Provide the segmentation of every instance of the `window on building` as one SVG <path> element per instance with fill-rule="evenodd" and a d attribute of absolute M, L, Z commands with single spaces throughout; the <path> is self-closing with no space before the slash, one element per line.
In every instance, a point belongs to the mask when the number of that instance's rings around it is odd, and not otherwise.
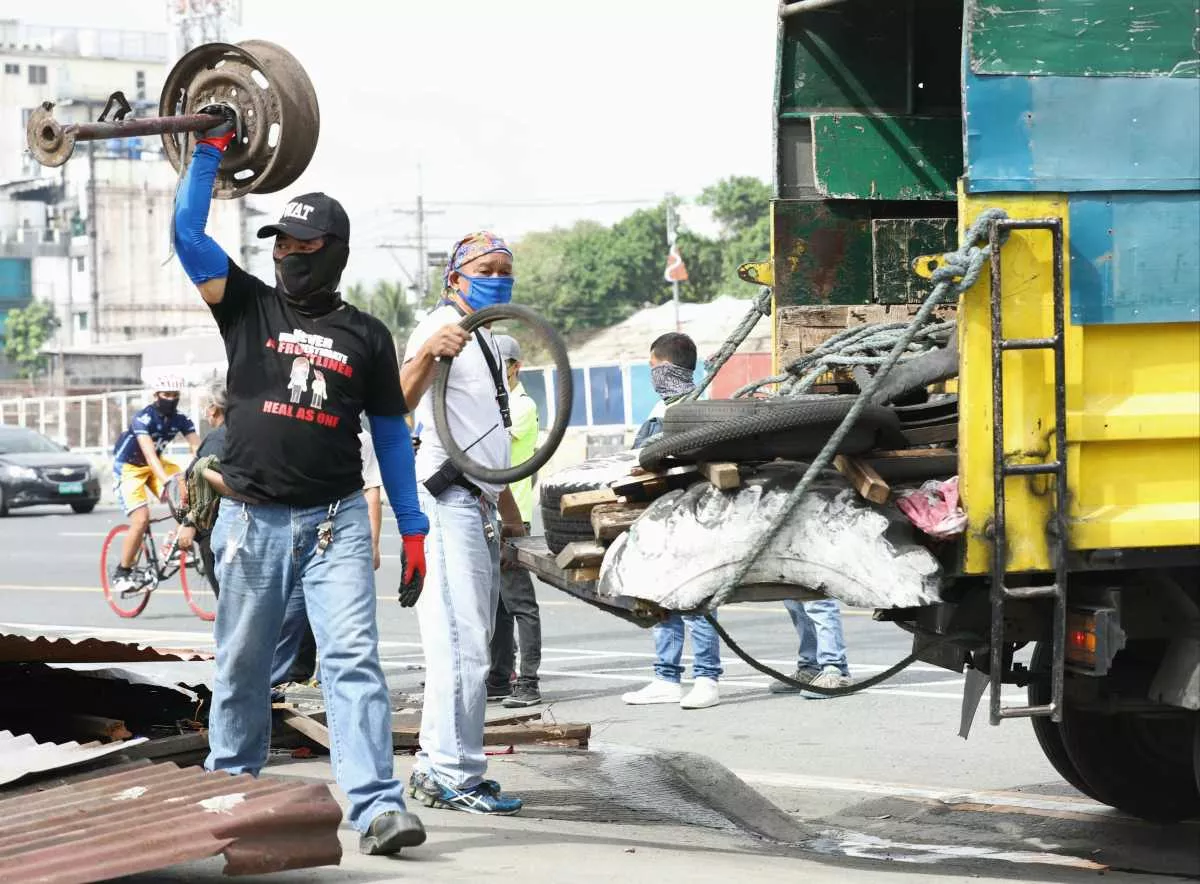
<path fill-rule="evenodd" d="M 77 256 L 75 259 L 75 268 L 77 272 L 82 272 L 86 269 L 85 258 L 84 256 Z"/>
<path fill-rule="evenodd" d="M 80 312 L 75 314 L 75 330 L 78 332 L 87 332 L 89 327 L 89 315 L 85 312 Z"/>
<path fill-rule="evenodd" d="M 4 73 L 7 75 L 19 75 L 20 71 L 20 65 L 15 63 L 4 63 Z"/>
<path fill-rule="evenodd" d="M 139 100 L 146 100 L 146 80 L 145 71 L 138 70 L 135 75 L 136 95 Z"/>
<path fill-rule="evenodd" d="M 28 83 L 32 85 L 45 85 L 48 81 L 47 67 L 43 65 L 28 65 Z"/>

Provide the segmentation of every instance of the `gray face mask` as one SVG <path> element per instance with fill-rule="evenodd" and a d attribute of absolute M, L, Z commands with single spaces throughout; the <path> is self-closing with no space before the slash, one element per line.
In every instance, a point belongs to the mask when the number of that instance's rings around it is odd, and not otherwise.
<path fill-rule="evenodd" d="M 695 385 L 693 371 L 670 363 L 662 363 L 651 368 L 651 380 L 654 390 L 662 399 L 667 400 L 687 393 L 694 389 Z"/>

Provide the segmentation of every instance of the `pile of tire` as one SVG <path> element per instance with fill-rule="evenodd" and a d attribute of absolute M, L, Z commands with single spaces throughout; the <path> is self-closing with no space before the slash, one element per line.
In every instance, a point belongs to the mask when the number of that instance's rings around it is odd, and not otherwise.
<path fill-rule="evenodd" d="M 637 464 L 637 455 L 633 452 L 623 452 L 618 454 L 592 459 L 539 480 L 539 501 L 544 535 L 550 552 L 557 554 L 570 542 L 594 540 L 594 533 L 589 516 L 562 516 L 561 511 L 561 498 L 567 494 L 600 489 L 627 476 Z"/>
<path fill-rule="evenodd" d="M 640 450 L 640 464 L 647 469 L 659 469 L 667 458 L 685 462 L 725 460 L 739 462 L 772 460 L 776 458 L 807 460 L 818 454 L 845 417 L 857 397 L 837 395 L 811 395 L 784 399 L 756 400 L 748 399 L 683 402 L 668 408 L 664 416 L 662 437 Z M 867 404 L 839 446 L 838 453 L 852 455 L 883 447 L 904 447 L 898 417 L 890 407 Z"/>

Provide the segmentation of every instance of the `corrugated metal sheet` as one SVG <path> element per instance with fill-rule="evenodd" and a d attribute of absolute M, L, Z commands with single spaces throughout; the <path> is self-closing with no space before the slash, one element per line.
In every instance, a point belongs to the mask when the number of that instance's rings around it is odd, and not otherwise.
<path fill-rule="evenodd" d="M 141 738 L 104 744 L 93 742 L 81 744 L 75 742 L 59 743 L 39 743 L 27 733 L 16 737 L 8 730 L 0 730 L 0 785 L 12 782 L 30 774 L 72 767 L 144 742 L 146 738 Z"/>
<path fill-rule="evenodd" d="M 187 649 L 173 650 L 158 649 L 140 644 L 88 638 L 76 642 L 66 638 L 54 638 L 6 633 L 0 633 L 0 663 L 25 662 L 60 663 L 121 663 L 125 662 L 200 661 L 212 659 L 212 654 Z"/>
<path fill-rule="evenodd" d="M 326 785 L 267 777 L 255 778 L 160 762 L 0 801 L 0 880 L 45 884 L 84 884 L 224 854 L 227 875 L 262 874 L 290 869 L 339 864 L 341 852 L 337 831 L 343 814 Z"/>

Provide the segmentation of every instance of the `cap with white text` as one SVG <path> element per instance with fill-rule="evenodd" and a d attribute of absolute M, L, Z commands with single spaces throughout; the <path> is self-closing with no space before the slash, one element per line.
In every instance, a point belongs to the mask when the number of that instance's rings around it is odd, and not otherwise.
<path fill-rule="evenodd" d="M 318 192 L 297 196 L 285 206 L 279 222 L 260 228 L 257 234 L 258 238 L 265 238 L 283 233 L 299 240 L 309 241 L 324 236 L 334 236 L 348 243 L 350 236 L 350 226 L 348 216 L 339 202 L 323 193 Z"/>

